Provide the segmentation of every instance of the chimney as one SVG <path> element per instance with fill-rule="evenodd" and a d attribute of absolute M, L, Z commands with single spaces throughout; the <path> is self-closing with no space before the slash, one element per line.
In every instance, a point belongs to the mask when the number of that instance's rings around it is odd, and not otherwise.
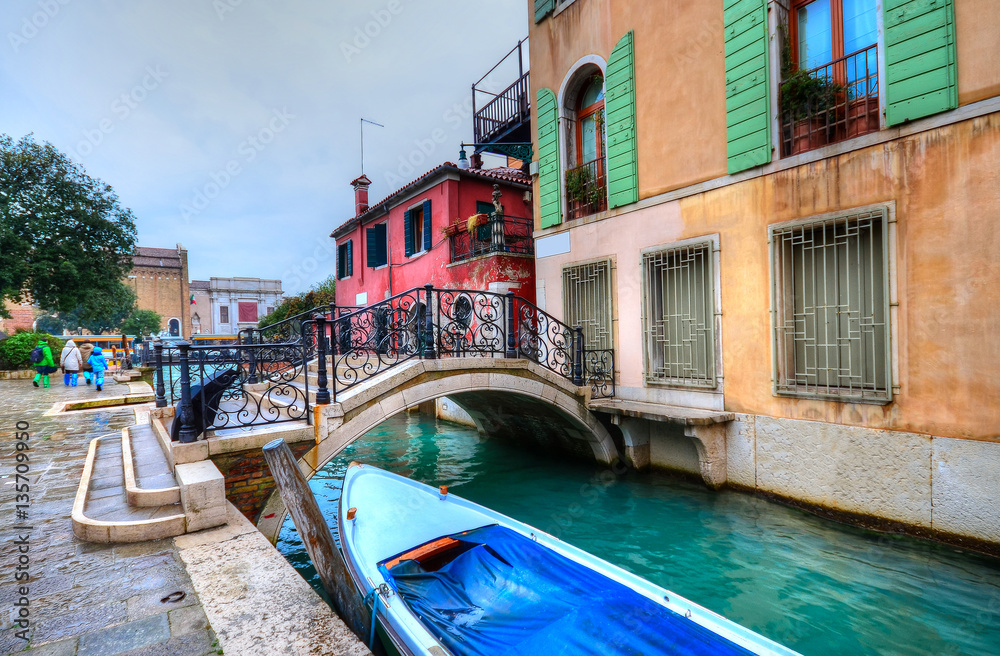
<path fill-rule="evenodd" d="M 369 208 L 369 198 L 368 191 L 371 181 L 363 173 L 360 177 L 351 182 L 355 192 L 355 203 L 356 217 L 359 216 Z"/>
<path fill-rule="evenodd" d="M 470 168 L 473 170 L 481 170 L 483 162 L 482 159 L 482 155 L 478 153 L 473 153 L 470 158 Z"/>

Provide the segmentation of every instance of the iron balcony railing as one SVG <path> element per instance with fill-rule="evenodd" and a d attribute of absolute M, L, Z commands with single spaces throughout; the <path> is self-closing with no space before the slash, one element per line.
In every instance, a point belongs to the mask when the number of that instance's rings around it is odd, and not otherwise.
<path fill-rule="evenodd" d="M 192 346 L 185 341 L 165 347 L 162 341 L 156 344 L 156 400 L 158 407 L 177 402 L 180 441 L 193 441 L 205 430 L 255 426 L 286 421 L 310 420 L 310 369 L 315 367 L 315 403 L 324 405 L 369 378 L 413 359 L 456 357 L 526 358 L 572 381 L 576 386 L 590 386 L 592 398 L 613 397 L 615 392 L 613 349 L 587 349 L 584 329 L 565 324 L 528 301 L 513 295 L 482 291 L 437 289 L 429 285 L 415 288 L 375 304 L 348 312 L 331 312 L 328 307 L 316 308 L 313 318 L 301 320 L 299 339 L 290 342 L 236 343 L 226 346 Z M 215 386 L 213 394 L 196 394 L 198 384 Z"/>
<path fill-rule="evenodd" d="M 526 72 L 516 81 L 497 95 L 474 114 L 474 134 L 476 143 L 489 143 L 496 140 L 504 134 L 519 125 L 526 123 L 530 120 L 529 83 L 529 73 Z M 480 89 L 474 90 L 483 93 L 490 93 Z"/>
<path fill-rule="evenodd" d="M 878 59 L 878 47 L 874 44 L 814 69 L 794 73 L 781 84 L 779 90 L 779 106 L 781 110 L 781 129 L 782 155 L 789 156 L 879 130 L 880 126 Z"/>
<path fill-rule="evenodd" d="M 530 255 L 534 255 L 533 232 L 533 223 L 530 219 L 506 216 L 498 218 L 496 214 L 490 214 L 488 219 L 481 224 L 474 226 L 472 230 L 460 229 L 450 236 L 451 262 L 458 262 L 484 255 L 508 253 Z"/>
<path fill-rule="evenodd" d="M 565 186 L 569 219 L 574 219 L 605 211 L 607 207 L 607 195 L 604 160 L 599 158 L 567 171 L 565 177 Z"/>
<path fill-rule="evenodd" d="M 530 95 L 529 74 L 525 67 L 523 50 L 527 39 L 521 41 L 482 77 L 472 87 L 474 137 L 476 143 L 492 143 L 519 127 L 530 123 Z M 503 75 L 514 65 L 510 62 L 516 54 L 517 79 L 500 93 L 495 93 L 484 87 L 491 86 L 488 82 L 484 84 L 499 67 L 504 67 L 497 75 Z M 479 107 L 478 94 L 484 94 L 491 98 L 485 105 Z"/>

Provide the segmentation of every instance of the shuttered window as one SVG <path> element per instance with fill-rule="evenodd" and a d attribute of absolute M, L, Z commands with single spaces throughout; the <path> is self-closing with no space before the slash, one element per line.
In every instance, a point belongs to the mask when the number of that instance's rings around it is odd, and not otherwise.
<path fill-rule="evenodd" d="M 337 263 L 337 275 L 338 279 L 343 279 L 349 277 L 353 274 L 353 248 L 352 240 L 348 240 L 338 246 Z"/>
<path fill-rule="evenodd" d="M 387 231 L 385 223 L 381 223 L 366 229 L 366 253 L 367 265 L 371 268 L 375 268 L 384 266 L 388 263 L 387 252 Z"/>
<path fill-rule="evenodd" d="M 606 74 L 606 93 L 607 167 L 607 177 L 609 205 L 613 208 L 636 202 L 638 198 L 637 178 L 636 127 L 633 32 L 630 31 L 621 39 L 612 52 L 608 62 Z"/>
<path fill-rule="evenodd" d="M 883 0 L 886 52 L 886 120 L 889 125 L 895 125 L 958 107 L 954 12 L 952 0 Z"/>
<path fill-rule="evenodd" d="M 556 0 L 535 0 L 534 6 L 535 14 L 534 20 L 536 24 L 552 13 L 555 7 Z"/>
<path fill-rule="evenodd" d="M 558 104 L 555 94 L 549 89 L 540 89 L 537 93 L 537 103 L 539 172 L 538 176 L 540 213 L 540 227 L 545 228 L 561 224 L 561 209 L 558 130 Z"/>
<path fill-rule="evenodd" d="M 404 229 L 405 255 L 408 257 L 421 252 L 430 250 L 432 246 L 431 200 L 425 200 L 421 205 L 407 210 L 404 214 Z"/>
<path fill-rule="evenodd" d="M 766 0 L 724 0 L 726 83 L 727 141 L 728 170 L 731 174 L 771 162 L 771 138 L 767 19 Z"/>

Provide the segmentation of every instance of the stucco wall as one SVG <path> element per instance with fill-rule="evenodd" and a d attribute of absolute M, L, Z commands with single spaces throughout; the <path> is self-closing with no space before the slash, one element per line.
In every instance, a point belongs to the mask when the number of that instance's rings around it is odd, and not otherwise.
<path fill-rule="evenodd" d="M 639 198 L 643 198 L 726 175 L 726 148 L 725 69 L 723 3 L 670 0 L 653 4 L 640 0 L 577 0 L 553 17 L 530 25 L 532 99 L 540 88 L 549 88 L 558 94 L 575 62 L 591 54 L 606 60 L 620 37 L 634 29 L 637 118 Z M 994 0 L 959 0 L 955 1 L 959 99 L 961 105 L 1000 95 L 1000 69 L 995 63 L 1000 51 L 1000 16 Z M 533 136 L 537 154 L 537 124 L 535 120 Z M 534 17 L 533 0 L 529 0 L 529 16 Z"/>
<path fill-rule="evenodd" d="M 561 268 L 570 263 L 613 255 L 616 263 L 614 299 L 618 319 L 616 353 L 620 385 L 642 392 L 642 352 L 640 252 L 644 247 L 669 244 L 685 238 L 719 234 L 725 409 L 736 412 L 832 422 L 944 436 L 997 440 L 1000 435 L 1000 232 L 992 225 L 1000 199 L 1000 113 L 917 134 L 913 136 L 581 226 L 570 231 L 571 253 L 537 259 L 536 271 L 548 311 L 561 314 Z M 895 202 L 896 229 L 895 264 L 899 303 L 893 347 L 898 356 L 899 386 L 892 404 L 879 405 L 777 398 L 772 391 L 768 224 L 867 205 Z"/>
<path fill-rule="evenodd" d="M 372 221 L 337 239 L 338 245 L 353 239 L 353 275 L 337 283 L 337 301 L 339 305 L 356 305 L 358 293 L 367 292 L 367 304 L 386 299 L 391 284 L 392 294 L 430 283 L 438 287 L 452 288 L 487 289 L 490 282 L 510 282 L 518 285 L 517 294 L 527 293 L 530 301 L 534 299 L 533 259 L 526 256 L 490 256 L 452 265 L 450 261 L 450 241 L 442 232 L 443 227 L 476 214 L 476 201 L 491 202 L 494 182 L 463 177 L 445 179 L 423 192 L 400 198 L 387 215 Z M 420 205 L 425 199 L 431 201 L 432 227 L 432 250 L 409 257 L 405 255 L 404 213 L 409 209 Z M 367 264 L 364 236 L 364 229 L 381 222 L 388 222 L 390 265 L 372 269 Z M 506 213 L 513 217 L 531 218 L 531 207 L 523 199 L 524 189 L 501 184 L 502 202 Z"/>

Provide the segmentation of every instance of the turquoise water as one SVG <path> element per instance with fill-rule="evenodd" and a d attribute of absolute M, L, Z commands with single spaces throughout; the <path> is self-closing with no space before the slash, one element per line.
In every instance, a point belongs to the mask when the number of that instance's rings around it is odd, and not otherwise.
<path fill-rule="evenodd" d="M 348 449 L 310 481 L 328 521 L 333 525 L 343 474 L 351 459 L 373 464 L 436 486 L 444 483 L 453 492 L 540 528 L 809 656 L 860 655 L 1000 655 L 1000 561 L 922 540 L 867 531 L 825 520 L 801 511 L 739 493 L 715 491 L 659 473 L 617 475 L 603 467 L 533 454 L 496 440 L 482 440 L 474 430 L 416 415 L 401 415 L 388 421 Z M 290 519 L 282 529 L 277 547 L 316 588 L 320 586 Z"/>

